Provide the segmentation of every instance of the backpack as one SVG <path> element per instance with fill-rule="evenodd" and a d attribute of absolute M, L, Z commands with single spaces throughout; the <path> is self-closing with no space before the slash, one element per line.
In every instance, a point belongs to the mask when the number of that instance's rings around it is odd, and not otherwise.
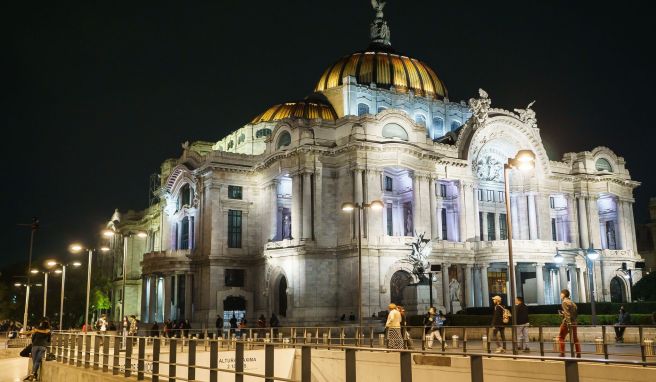
<path fill-rule="evenodd" d="M 510 310 L 502 306 L 503 312 L 502 320 L 504 324 L 509 324 L 511 320 L 512 314 Z"/>

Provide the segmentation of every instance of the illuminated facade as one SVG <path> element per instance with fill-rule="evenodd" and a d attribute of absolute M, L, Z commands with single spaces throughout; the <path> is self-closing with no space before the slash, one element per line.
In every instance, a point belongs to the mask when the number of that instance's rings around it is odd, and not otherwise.
<path fill-rule="evenodd" d="M 625 263 L 632 267 L 641 258 L 636 251 L 632 190 L 640 184 L 631 179 L 623 158 L 604 147 L 564 155 L 560 161 L 549 160 L 543 146 L 535 114 L 530 106 L 512 111 L 490 107 L 491 99 L 483 90 L 468 102 L 450 102 L 444 83 L 425 62 L 394 53 L 381 9 L 377 9 L 368 50 L 341 58 L 325 70 L 314 90 L 305 100 L 276 105 L 217 142 L 184 143 L 180 158 L 162 163 L 158 201 L 140 224 L 150 239 L 143 255 L 139 285 L 142 322 L 189 318 L 195 323 L 211 326 L 216 316 L 228 311 L 244 312 L 249 319 L 277 314 L 283 323 L 328 323 L 357 311 L 357 233 L 354 217 L 340 210 L 341 203 L 383 200 L 383 211 L 367 211 L 363 225 L 363 311 L 366 318 L 384 309 L 390 301 L 404 304 L 410 312 L 423 312 L 429 305 L 428 285 L 411 285 L 418 281 L 404 259 L 415 234 L 425 232 L 433 241 L 430 263 L 442 266 L 433 281 L 434 306 L 448 312 L 474 306 L 488 306 L 492 295 L 507 296 L 507 249 L 502 165 L 522 148 L 536 152 L 536 169 L 526 174 L 513 171 L 509 179 L 518 293 L 530 304 L 557 303 L 560 288 L 572 289 L 575 301 L 589 301 L 588 275 L 583 259 L 566 256 L 562 265 L 554 262 L 556 248 L 604 248 L 595 269 L 598 300 L 611 300 L 611 283 L 629 300 L 627 280 L 617 279 L 615 270 Z"/>

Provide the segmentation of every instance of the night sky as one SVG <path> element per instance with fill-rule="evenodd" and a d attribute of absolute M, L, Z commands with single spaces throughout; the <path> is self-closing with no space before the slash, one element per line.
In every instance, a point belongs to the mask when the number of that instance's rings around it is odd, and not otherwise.
<path fill-rule="evenodd" d="M 156 2 L 152 7 L 138 2 L 51 2 L 47 3 L 17 2 L 2 11 L 8 43 L 3 44 L 3 165 L 2 265 L 27 261 L 29 231 L 16 223 L 28 223 L 33 215 L 39 216 L 42 226 L 36 239 L 35 256 L 65 255 L 68 243 L 80 239 L 93 245 L 100 229 L 115 209 L 142 209 L 148 204 L 148 179 L 165 159 L 181 155 L 181 142 L 197 140 L 216 141 L 275 103 L 301 99 L 310 93 L 325 68 L 343 55 L 366 48 L 373 12 L 369 0 L 291 1 L 223 1 Z M 588 150 L 604 144 L 626 159 L 633 178 L 643 183 L 637 190 L 635 214 L 639 222 L 647 220 L 647 199 L 656 193 L 656 180 L 652 175 L 654 148 L 653 95 L 656 85 L 653 58 L 655 28 L 649 3 L 620 2 L 607 7 L 598 2 L 550 1 L 521 2 L 503 1 L 487 2 L 390 0 L 384 10 L 396 50 L 429 63 L 447 85 L 451 100 L 467 100 L 483 88 L 491 95 L 493 107 L 522 108 L 534 99 L 541 134 L 551 159 L 560 160 L 564 152 Z"/>

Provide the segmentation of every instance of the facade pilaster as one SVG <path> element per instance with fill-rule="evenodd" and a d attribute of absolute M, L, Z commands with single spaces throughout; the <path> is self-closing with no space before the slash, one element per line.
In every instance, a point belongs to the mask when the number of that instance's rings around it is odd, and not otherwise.
<path fill-rule="evenodd" d="M 412 205 L 413 223 L 413 230 L 417 232 L 417 233 L 421 233 L 423 229 L 422 225 L 421 212 L 422 207 L 421 204 L 420 181 L 419 175 L 415 172 L 412 176 L 412 181 L 413 201 Z"/>
<path fill-rule="evenodd" d="M 576 264 L 570 265 L 569 272 L 571 283 L 571 290 L 572 300 L 576 302 L 581 302 L 580 299 L 580 295 L 578 279 L 577 275 L 578 271 Z"/>
<path fill-rule="evenodd" d="M 193 293 L 193 276 L 191 273 L 187 273 L 184 275 L 185 281 L 185 297 L 184 318 L 193 321 L 193 309 L 192 311 L 193 303 L 192 299 Z"/>
<path fill-rule="evenodd" d="M 381 181 L 382 171 L 375 169 L 367 169 L 365 172 L 365 189 L 366 203 L 370 203 L 374 200 L 382 200 L 382 185 Z M 366 236 L 371 240 L 375 238 L 378 240 L 384 235 L 383 216 L 386 212 L 385 207 L 381 210 L 368 209 L 366 212 L 366 217 L 365 221 L 367 222 L 366 228 L 367 228 Z"/>
<path fill-rule="evenodd" d="M 157 281 L 158 279 L 156 275 L 147 276 L 150 280 L 149 284 L 149 288 L 148 295 L 149 293 L 148 308 L 148 322 L 154 322 L 158 320 L 157 314 L 159 313 L 157 310 L 157 302 L 158 298 L 157 293 Z"/>
<path fill-rule="evenodd" d="M 564 266 L 564 265 L 559 267 L 559 269 L 560 289 L 568 289 L 567 266 Z"/>
<path fill-rule="evenodd" d="M 301 214 L 302 192 L 302 179 L 300 174 L 294 174 L 292 177 L 292 203 L 291 224 L 292 238 L 297 239 L 301 238 L 302 232 L 302 219 Z"/>
<path fill-rule="evenodd" d="M 578 280 L 579 284 L 579 297 L 580 301 L 584 303 L 588 302 L 587 287 L 588 285 L 586 281 L 587 275 L 587 269 L 585 268 L 579 268 L 580 271 Z"/>
<path fill-rule="evenodd" d="M 463 181 L 460 181 L 458 191 L 459 189 L 458 202 L 459 200 L 458 215 L 459 228 L 458 231 L 458 240 L 456 241 L 462 242 L 466 241 L 466 222 L 467 218 L 466 214 L 465 193 L 465 187 Z"/>
<path fill-rule="evenodd" d="M 172 278 L 169 274 L 164 277 L 164 287 L 163 306 L 164 320 L 171 318 L 171 310 L 172 304 L 171 306 L 172 288 Z"/>
<path fill-rule="evenodd" d="M 537 216 L 536 201 L 535 194 L 532 193 L 528 195 L 528 209 L 529 231 L 529 240 L 536 240 L 539 238 L 538 235 Z"/>
<path fill-rule="evenodd" d="M 269 185 L 269 198 L 268 202 L 269 208 L 269 239 L 274 240 L 278 239 L 282 239 L 282 237 L 277 237 L 279 224 L 278 219 L 278 208 L 277 204 L 278 192 L 278 180 L 274 179 Z M 282 222 L 279 223 L 282 224 Z"/>
<path fill-rule="evenodd" d="M 470 263 L 465 266 L 465 274 L 466 296 L 466 301 L 467 307 L 475 307 L 474 296 L 474 288 L 473 271 L 473 267 Z"/>
<path fill-rule="evenodd" d="M 618 197 L 617 200 L 617 209 L 618 235 L 617 235 L 620 240 L 617 247 L 619 249 L 629 249 L 628 240 L 627 223 L 627 219 L 625 206 L 625 202 Z"/>
<path fill-rule="evenodd" d="M 495 240 L 501 240 L 501 225 L 500 216 L 502 216 L 498 213 L 494 213 L 494 218 L 495 236 Z"/>
<path fill-rule="evenodd" d="M 490 301 L 488 281 L 488 266 L 487 264 L 483 264 L 480 269 L 481 269 L 482 304 L 483 307 L 489 307 Z"/>
<path fill-rule="evenodd" d="M 518 197 L 515 195 L 511 195 L 511 201 L 510 199 L 511 205 L 511 223 L 513 228 L 512 237 L 513 240 L 517 240 L 521 239 L 521 233 L 523 228 L 519 225 L 519 218 Z"/>
<path fill-rule="evenodd" d="M 442 200 L 440 199 L 438 200 L 437 201 L 436 221 L 437 227 L 437 235 L 436 237 L 440 240 L 447 240 L 447 237 L 443 237 L 442 233 L 443 229 L 443 224 L 447 224 L 442 219 Z"/>
<path fill-rule="evenodd" d="M 483 212 L 481 218 L 482 216 L 482 232 L 483 236 L 482 237 L 482 241 L 489 241 L 489 237 L 488 230 L 489 225 L 488 220 L 488 216 L 486 212 Z"/>
<path fill-rule="evenodd" d="M 303 215 L 302 236 L 303 239 L 311 240 L 313 238 L 312 221 L 312 186 L 311 182 L 312 178 L 312 174 L 308 172 L 302 173 L 303 181 L 303 194 L 302 211 Z"/>
<path fill-rule="evenodd" d="M 480 211 L 478 197 L 478 189 L 472 187 L 472 201 L 474 221 L 474 233 L 473 237 L 475 241 L 483 240 L 480 236 L 480 232 L 481 230 L 479 216 Z"/>
<path fill-rule="evenodd" d="M 590 244 L 594 247 L 599 248 L 601 244 L 601 235 L 600 222 L 598 208 L 598 196 L 591 196 L 588 200 L 589 215 L 588 216 L 588 224 L 590 235 Z"/>
<path fill-rule="evenodd" d="M 443 304 L 447 313 L 451 311 L 451 306 L 449 297 L 449 280 L 448 269 L 450 265 L 449 263 L 442 263 L 442 286 Z"/>
<path fill-rule="evenodd" d="M 543 271 L 544 263 L 536 263 L 535 268 L 536 275 L 537 293 L 537 304 L 541 305 L 545 304 L 545 297 L 544 280 Z"/>
<path fill-rule="evenodd" d="M 145 322 L 149 322 L 148 307 L 147 300 L 148 302 L 148 294 L 149 292 L 147 288 L 147 276 L 142 276 L 142 280 L 141 287 L 142 285 L 141 297 L 142 295 L 141 303 L 140 316 L 142 321 Z"/>
<path fill-rule="evenodd" d="M 320 240 L 321 235 L 317 233 L 322 232 L 324 222 L 323 221 L 323 199 L 322 195 L 323 185 L 323 179 L 322 170 L 319 166 L 319 168 L 315 168 L 315 170 L 313 178 L 314 182 L 313 205 L 313 218 L 314 222 L 313 227 L 314 240 Z"/>
<path fill-rule="evenodd" d="M 587 214 L 586 197 L 581 194 L 578 198 L 579 234 L 580 238 L 580 248 L 589 248 L 589 238 L 588 221 Z"/>
<path fill-rule="evenodd" d="M 567 211 L 568 233 L 568 242 L 577 244 L 580 243 L 579 239 L 578 224 L 575 223 L 578 221 L 578 217 L 577 210 L 575 204 L 576 201 L 572 194 L 568 194 L 566 198 L 567 202 Z"/>
<path fill-rule="evenodd" d="M 439 237 L 438 231 L 436 201 L 436 188 L 435 186 L 436 180 L 430 176 L 429 181 L 429 195 L 430 221 L 430 230 L 431 236 L 430 234 L 431 239 L 438 239 Z"/>

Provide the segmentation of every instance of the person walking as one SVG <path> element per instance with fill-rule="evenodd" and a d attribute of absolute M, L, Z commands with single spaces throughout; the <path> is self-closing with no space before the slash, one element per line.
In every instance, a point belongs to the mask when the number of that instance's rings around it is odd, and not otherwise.
<path fill-rule="evenodd" d="M 401 315 L 397 308 L 395 304 L 392 303 L 387 306 L 389 311 L 385 327 L 387 332 L 387 347 L 391 349 L 403 349 L 404 343 L 401 331 Z"/>
<path fill-rule="evenodd" d="M 516 338 L 519 343 L 519 347 L 518 349 L 524 352 L 531 352 L 528 346 L 529 342 L 528 332 L 529 320 L 528 307 L 525 305 L 523 297 L 519 296 L 515 298 L 516 312 Z"/>
<path fill-rule="evenodd" d="M 506 353 L 506 348 L 505 329 L 503 320 L 504 312 L 505 308 L 501 305 L 502 299 L 500 296 L 496 295 L 492 299 L 494 305 L 493 316 L 492 322 L 493 330 L 492 336 L 495 338 L 497 347 L 494 353 Z"/>
<path fill-rule="evenodd" d="M 407 328 L 407 316 L 405 310 L 403 306 L 398 305 L 397 308 L 401 315 L 401 331 L 404 341 L 404 347 L 408 349 L 412 349 L 413 345 L 411 336 Z"/>
<path fill-rule="evenodd" d="M 32 344 L 31 354 L 33 362 L 32 373 L 25 378 L 24 381 L 34 381 L 38 380 L 38 374 L 39 370 L 51 341 L 51 336 L 50 325 L 47 319 L 43 318 L 40 322 L 37 328 L 29 332 L 32 336 L 31 340 Z"/>
<path fill-rule="evenodd" d="M 615 332 L 616 336 L 616 342 L 623 343 L 624 339 L 623 337 L 626 327 L 626 325 L 630 325 L 631 318 L 629 313 L 625 310 L 624 306 L 621 306 L 618 316 L 618 320 L 614 327 Z"/>
<path fill-rule="evenodd" d="M 441 334 L 441 329 L 443 325 L 444 320 L 442 315 L 436 313 L 436 307 L 430 307 L 428 312 L 425 315 L 423 320 L 424 330 L 427 342 L 427 348 L 432 349 L 434 339 L 437 339 L 441 346 L 443 340 Z M 445 343 L 444 345 L 445 349 L 447 347 Z"/>
<path fill-rule="evenodd" d="M 129 319 L 129 324 L 128 335 L 131 336 L 136 336 L 138 331 L 138 321 L 134 315 L 131 315 Z"/>
<path fill-rule="evenodd" d="M 215 321 L 216 332 L 218 337 L 223 337 L 223 332 L 224 320 L 222 316 L 221 315 L 217 315 L 216 322 Z"/>
<path fill-rule="evenodd" d="M 235 315 L 233 314 L 229 321 L 230 329 L 230 334 L 233 335 L 236 331 L 238 324 L 237 320 Z"/>
<path fill-rule="evenodd" d="M 562 310 L 558 312 L 563 318 L 560 327 L 559 333 L 560 355 L 563 358 L 565 354 L 565 338 L 569 332 L 573 342 L 575 343 L 576 353 L 577 358 L 581 358 L 581 348 L 577 334 L 577 306 L 570 298 L 570 292 L 566 289 L 562 289 L 560 295 L 562 302 L 561 306 Z"/>

